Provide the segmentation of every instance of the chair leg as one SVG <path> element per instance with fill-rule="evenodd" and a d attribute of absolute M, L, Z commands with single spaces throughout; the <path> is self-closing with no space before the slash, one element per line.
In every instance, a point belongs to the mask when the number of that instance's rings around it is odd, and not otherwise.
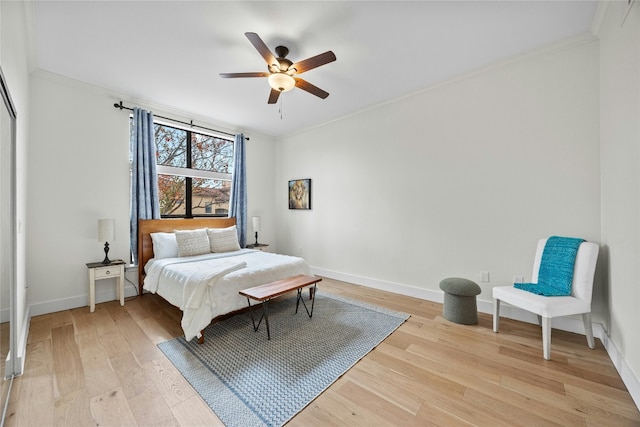
<path fill-rule="evenodd" d="M 537 315 L 538 325 L 542 327 L 542 317 L 539 315 Z"/>
<path fill-rule="evenodd" d="M 593 333 L 591 318 L 591 314 L 589 313 L 583 313 L 582 316 L 589 348 L 591 349 L 595 349 L 595 343 Z"/>
<path fill-rule="evenodd" d="M 499 299 L 498 299 L 494 299 L 494 303 L 493 324 L 493 331 L 497 333 L 498 332 L 499 324 L 500 301 Z"/>
<path fill-rule="evenodd" d="M 551 335 L 551 318 L 547 317 L 541 317 L 542 331 L 543 347 L 543 351 L 544 359 L 550 360 Z"/>

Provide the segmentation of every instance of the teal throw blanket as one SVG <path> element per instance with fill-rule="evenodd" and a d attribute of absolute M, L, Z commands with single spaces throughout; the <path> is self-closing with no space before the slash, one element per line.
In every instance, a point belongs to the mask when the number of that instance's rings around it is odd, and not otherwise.
<path fill-rule="evenodd" d="M 575 260 L 579 246 L 584 240 L 579 238 L 575 238 L 552 236 L 546 242 L 541 259 L 541 263 L 538 274 L 538 283 L 514 283 L 514 287 L 540 295 L 549 296 L 566 296 L 571 295 L 573 275 Z"/>

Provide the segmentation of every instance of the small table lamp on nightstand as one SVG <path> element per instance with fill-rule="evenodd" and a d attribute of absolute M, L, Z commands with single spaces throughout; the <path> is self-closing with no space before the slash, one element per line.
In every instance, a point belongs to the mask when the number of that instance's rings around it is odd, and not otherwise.
<path fill-rule="evenodd" d="M 259 216 L 255 216 L 253 217 L 252 218 L 252 227 L 255 233 L 255 237 L 256 241 L 255 240 L 255 245 L 258 245 L 258 232 L 261 231 L 261 219 Z"/>
<path fill-rule="evenodd" d="M 98 219 L 98 242 L 105 242 L 104 250 L 105 254 L 105 257 L 101 264 L 109 265 L 111 262 L 108 257 L 109 247 L 108 241 L 115 241 L 115 219 Z"/>

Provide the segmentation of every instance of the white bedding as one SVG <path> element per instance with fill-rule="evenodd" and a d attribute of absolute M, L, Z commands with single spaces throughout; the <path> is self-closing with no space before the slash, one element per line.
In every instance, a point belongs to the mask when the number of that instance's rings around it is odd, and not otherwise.
<path fill-rule="evenodd" d="M 172 304 L 180 308 L 183 312 L 182 326 L 187 340 L 200 335 L 200 331 L 208 325 L 212 318 L 247 306 L 246 298 L 239 295 L 239 290 L 271 282 L 300 274 L 311 274 L 308 264 L 301 258 L 246 249 L 232 252 L 177 258 L 151 259 L 145 267 L 144 289 L 158 294 Z"/>

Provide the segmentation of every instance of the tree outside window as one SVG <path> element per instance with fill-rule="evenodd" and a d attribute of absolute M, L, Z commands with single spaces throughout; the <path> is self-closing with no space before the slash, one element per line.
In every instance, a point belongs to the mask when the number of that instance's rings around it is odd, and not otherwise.
<path fill-rule="evenodd" d="M 178 128 L 161 123 L 154 123 L 157 157 L 159 197 L 161 217 L 226 216 L 228 212 L 231 186 L 231 175 L 233 171 L 233 140 Z"/>

